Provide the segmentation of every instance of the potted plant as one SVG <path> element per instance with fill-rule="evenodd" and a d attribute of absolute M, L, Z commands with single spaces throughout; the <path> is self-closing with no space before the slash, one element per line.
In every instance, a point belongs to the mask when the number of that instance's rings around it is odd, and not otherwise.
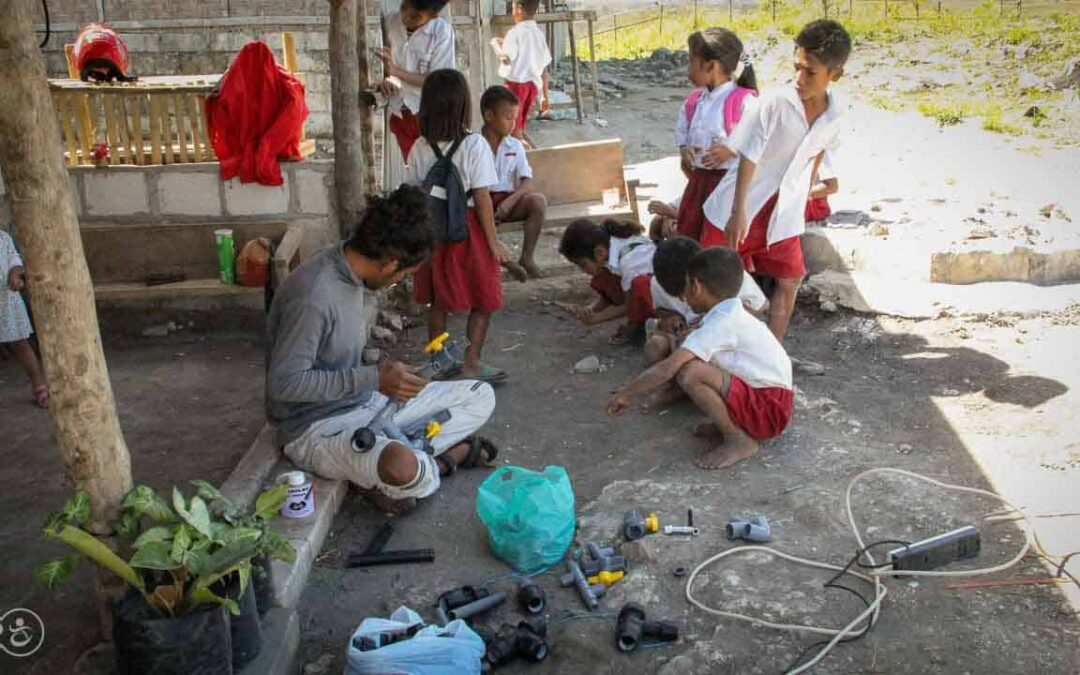
<path fill-rule="evenodd" d="M 238 666 L 255 657 L 262 642 L 250 583 L 252 560 L 260 551 L 260 540 L 271 530 L 267 527 L 251 527 L 214 517 L 204 497 L 198 494 L 188 499 L 174 486 L 171 505 L 149 487 L 140 485 L 127 494 L 121 504 L 121 520 L 116 534 L 132 542 L 125 547 L 133 551 L 127 560 L 96 536 L 82 529 L 89 517 L 89 498 L 85 492 L 77 492 L 62 509 L 45 520 L 44 534 L 75 549 L 76 553 L 42 565 L 34 574 L 38 582 L 52 589 L 60 586 L 83 556 L 123 579 L 131 589 L 115 608 L 114 636 L 120 673 L 130 672 L 231 674 L 234 662 Z M 283 556 L 288 542 L 275 533 L 269 535 L 270 548 Z M 270 491 L 259 497 L 264 505 L 277 499 L 278 492 Z M 238 629 L 259 631 L 257 635 L 234 635 Z M 245 605 L 255 621 L 243 621 Z M 201 495 L 209 495 L 208 488 L 199 484 Z M 229 615 L 238 617 L 235 626 Z"/>

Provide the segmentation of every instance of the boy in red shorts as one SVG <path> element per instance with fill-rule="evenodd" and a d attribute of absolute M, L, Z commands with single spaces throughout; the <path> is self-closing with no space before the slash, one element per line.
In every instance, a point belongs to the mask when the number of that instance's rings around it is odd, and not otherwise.
<path fill-rule="evenodd" d="M 500 62 L 499 75 L 504 78 L 505 86 L 518 98 L 520 105 L 518 116 L 512 135 L 527 144 L 531 148 L 536 146 L 526 134 L 526 126 L 534 103 L 547 101 L 548 75 L 547 68 L 552 59 L 544 32 L 534 19 L 540 4 L 540 0 L 514 0 L 511 13 L 516 24 L 503 39 L 495 38 L 492 43 Z"/>
<path fill-rule="evenodd" d="M 836 149 L 843 108 L 827 88 L 840 77 L 851 50 L 851 38 L 841 24 L 831 20 L 818 20 L 807 25 L 795 39 L 795 86 L 763 95 L 756 110 L 747 110 L 727 145 L 740 156 L 737 171 L 727 173 L 703 207 L 706 220 L 701 241 L 704 246 L 728 246 L 737 250 L 749 272 L 777 279 L 776 288 L 770 300 L 769 329 L 782 342 L 795 305 L 797 290 L 806 272 L 799 238 L 805 229 L 805 210 L 813 178 L 826 150 Z"/>
<path fill-rule="evenodd" d="M 776 437 L 788 426 L 793 410 L 792 372 L 791 362 L 780 343 L 765 325 L 744 309 L 738 295 L 743 283 L 744 273 L 741 257 L 730 248 L 717 247 L 696 253 L 688 265 L 685 299 L 693 311 L 703 315 L 700 327 L 690 333 L 674 352 L 614 393 L 607 406 L 608 414 L 619 415 L 630 407 L 635 397 L 654 390 L 674 379 L 711 421 L 695 429 L 695 436 L 721 436 L 720 444 L 694 462 L 702 469 L 717 469 L 729 466 L 760 452 L 760 440 Z"/>

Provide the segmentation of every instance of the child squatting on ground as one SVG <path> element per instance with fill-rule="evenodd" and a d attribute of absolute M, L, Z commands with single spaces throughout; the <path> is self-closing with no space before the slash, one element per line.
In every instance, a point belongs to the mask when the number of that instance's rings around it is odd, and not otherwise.
<path fill-rule="evenodd" d="M 438 16 L 449 0 L 402 0 L 399 13 L 388 16 L 386 21 L 387 39 L 391 43 L 375 52 L 384 65 L 385 78 L 378 87 L 387 98 L 390 114 L 389 129 L 395 136 L 403 157 L 407 161 L 413 144 L 420 136 L 417 114 L 420 108 L 422 88 L 427 74 L 436 70 L 455 68 L 455 35 L 450 23 Z"/>
<path fill-rule="evenodd" d="M 545 196 L 533 191 L 532 170 L 523 144 L 511 135 L 521 106 L 516 95 L 504 86 L 493 86 L 484 92 L 480 102 L 484 124 L 481 133 L 492 149 L 499 183 L 490 189 L 496 223 L 524 221 L 522 252 L 517 263 L 509 262 L 505 266 L 516 279 L 523 282 L 528 278 L 542 278 L 543 274 L 535 262 L 534 254 L 545 219 L 547 203 Z"/>
<path fill-rule="evenodd" d="M 504 78 L 505 86 L 518 98 L 520 106 L 512 133 L 515 138 L 525 141 L 531 148 L 536 146 L 527 134 L 526 127 L 534 103 L 540 102 L 541 111 L 548 109 L 548 66 L 552 60 L 545 34 L 534 19 L 540 4 L 540 0 L 514 0 L 511 13 L 515 24 L 503 39 L 493 38 L 492 45 L 500 62 L 499 75 Z"/>
<path fill-rule="evenodd" d="M 433 339 L 446 331 L 449 313 L 468 312 L 467 337 L 470 342 L 460 374 L 469 378 L 492 382 L 506 379 L 506 372 L 481 362 L 481 354 L 492 315 L 502 307 L 503 295 L 500 265 L 511 260 L 509 252 L 497 238 L 490 189 L 499 183 L 490 146 L 480 134 L 470 133 L 467 127 L 471 118 L 470 92 L 464 75 L 455 70 L 445 69 L 430 73 L 424 80 L 419 119 L 421 137 L 415 144 L 407 162 L 405 183 L 420 186 L 441 157 L 449 157 L 456 168 L 468 200 L 467 237 L 459 242 L 439 241 L 430 261 L 421 266 L 414 278 L 415 301 L 428 307 L 429 336 Z"/>
<path fill-rule="evenodd" d="M 727 147 L 727 140 L 742 116 L 746 101 L 756 94 L 756 79 L 749 58 L 736 34 L 724 28 L 712 28 L 690 34 L 688 40 L 689 60 L 687 75 L 695 87 L 679 111 L 675 135 L 681 158 L 681 166 L 688 179 L 676 216 L 679 235 L 700 239 L 703 224 L 702 205 L 726 173 L 734 167 L 736 154 Z"/>
<path fill-rule="evenodd" d="M 730 466 L 760 452 L 760 441 L 780 435 L 789 423 L 793 409 L 791 363 L 779 342 L 763 323 L 745 311 L 737 296 L 743 280 L 742 260 L 734 250 L 714 247 L 697 253 L 689 264 L 685 300 L 694 311 L 703 315 L 701 326 L 689 334 L 678 349 L 613 394 L 607 405 L 608 414 L 618 415 L 626 411 L 637 396 L 650 392 L 675 379 L 683 390 L 708 417 L 711 422 L 694 429 L 697 436 L 711 435 L 721 439 L 717 446 L 694 462 L 702 469 L 718 469 Z"/>
<path fill-rule="evenodd" d="M 835 150 L 839 138 L 842 107 L 828 91 L 829 85 L 840 77 L 851 50 L 851 39 L 841 24 L 827 19 L 808 23 L 795 40 L 795 85 L 765 94 L 754 109 L 749 109 L 727 144 L 739 155 L 738 169 L 725 175 L 704 205 L 705 224 L 701 241 L 704 246 L 729 246 L 738 251 L 751 273 L 776 278 L 777 284 L 770 300 L 769 329 L 782 341 L 793 311 L 797 290 L 806 272 L 799 238 L 805 229 L 805 213 L 812 181 L 826 150 Z"/>
<path fill-rule="evenodd" d="M 587 326 L 627 317 L 628 323 L 621 327 L 609 341 L 613 344 L 627 344 L 639 333 L 643 335 L 645 321 L 651 317 L 650 302 L 646 297 L 655 246 L 643 233 L 643 227 L 637 222 L 608 219 L 601 223 L 586 219 L 578 219 L 568 225 L 560 242 L 559 251 L 561 255 L 591 277 L 591 287 L 600 297 L 590 305 L 557 305 Z M 634 285 L 639 276 L 645 281 Z"/>
<path fill-rule="evenodd" d="M 48 407 L 48 393 L 44 375 L 29 339 L 33 331 L 27 312 L 20 293 L 26 287 L 26 278 L 22 260 L 17 251 L 13 240 L 6 231 L 0 229 L 0 343 L 9 345 L 17 360 L 31 379 L 35 401 L 41 407 Z"/>

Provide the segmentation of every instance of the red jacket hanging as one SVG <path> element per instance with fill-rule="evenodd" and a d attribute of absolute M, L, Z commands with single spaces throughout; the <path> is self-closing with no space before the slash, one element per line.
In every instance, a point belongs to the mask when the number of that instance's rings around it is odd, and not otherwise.
<path fill-rule="evenodd" d="M 281 185 L 283 180 L 278 159 L 301 160 L 299 145 L 303 124 L 308 114 L 302 83 L 293 75 L 277 65 L 269 47 L 261 41 L 254 41 L 244 46 L 220 81 L 216 92 L 206 98 L 206 118 L 211 142 L 220 162 L 220 178 L 225 181 L 238 176 L 243 183 L 258 182 L 264 185 Z"/>

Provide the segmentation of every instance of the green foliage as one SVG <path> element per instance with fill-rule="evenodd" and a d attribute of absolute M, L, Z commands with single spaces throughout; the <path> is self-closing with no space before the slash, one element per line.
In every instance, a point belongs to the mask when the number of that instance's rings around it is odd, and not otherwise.
<path fill-rule="evenodd" d="M 167 502 L 149 487 L 144 485 L 139 485 L 126 495 L 121 503 L 121 508 L 139 517 L 145 516 L 156 522 L 165 524 L 175 522 L 176 517 L 170 508 Z"/>
<path fill-rule="evenodd" d="M 67 580 L 75 566 L 82 560 L 82 556 L 78 554 L 72 554 L 46 563 L 37 568 L 34 572 L 35 582 L 51 590 L 56 590 Z"/>

